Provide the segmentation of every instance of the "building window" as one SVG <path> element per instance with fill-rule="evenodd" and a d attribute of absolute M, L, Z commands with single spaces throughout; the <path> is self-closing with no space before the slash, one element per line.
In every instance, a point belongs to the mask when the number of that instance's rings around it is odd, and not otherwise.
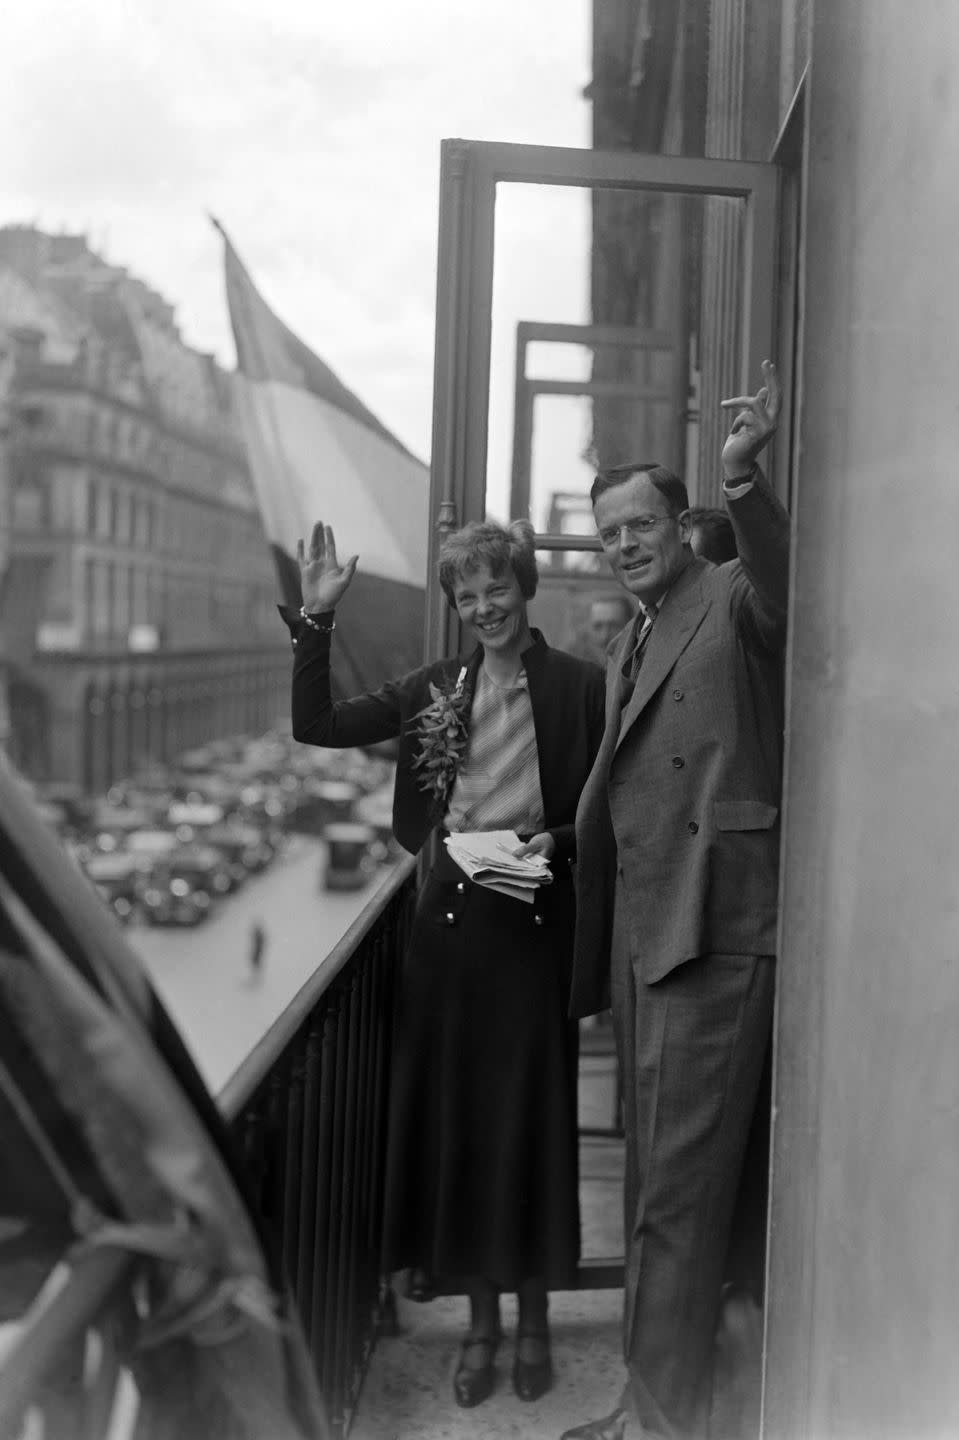
<path fill-rule="evenodd" d="M 12 501 L 12 519 L 15 527 L 28 530 L 42 530 L 50 527 L 50 500 L 48 480 L 34 456 L 23 456 L 15 467 Z"/>
<path fill-rule="evenodd" d="M 108 634 L 116 632 L 116 570 L 113 562 L 107 561 L 104 565 L 104 587 L 105 591 L 104 606 L 104 623 L 103 628 Z"/>
<path fill-rule="evenodd" d="M 85 609 L 85 626 L 87 633 L 92 634 L 96 632 L 96 560 L 88 557 L 85 562 L 85 595 L 84 599 Z"/>

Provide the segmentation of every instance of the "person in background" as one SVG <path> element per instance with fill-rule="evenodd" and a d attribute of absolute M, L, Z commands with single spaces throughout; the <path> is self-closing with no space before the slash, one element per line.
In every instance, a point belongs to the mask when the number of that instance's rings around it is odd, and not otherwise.
<path fill-rule="evenodd" d="M 588 656 L 605 669 L 608 648 L 611 642 L 633 618 L 635 608 L 625 593 L 613 593 L 596 597 L 591 602 L 586 625 L 586 639 L 588 647 Z"/>
<path fill-rule="evenodd" d="M 330 696 L 330 659 L 335 609 L 351 583 L 358 557 L 338 563 L 333 531 L 319 522 L 299 556 L 304 604 L 298 615 L 285 614 L 294 636 L 292 720 L 296 740 L 326 747 L 364 746 L 399 737 L 393 811 L 394 834 L 407 851 L 428 853 L 429 869 L 419 895 L 400 990 L 391 1088 L 386 1189 L 385 1249 L 390 1270 L 409 1269 L 465 1287 L 470 1299 L 470 1325 L 460 1350 L 452 1387 L 458 1404 L 470 1408 L 486 1399 L 495 1385 L 495 1356 L 501 1341 L 499 1292 L 518 1293 L 518 1323 L 512 1378 L 518 1398 L 535 1401 L 551 1384 L 547 1291 L 575 1283 L 579 1246 L 576 1086 L 578 1033 L 568 1014 L 574 924 L 571 867 L 577 801 L 598 750 L 604 724 L 604 680 L 598 667 L 551 648 L 526 617 L 538 581 L 532 525 L 522 520 L 506 528 L 492 522 L 472 523 L 444 540 L 439 559 L 439 581 L 472 649 L 465 658 L 447 658 L 386 682 L 380 690 L 336 703 Z M 516 831 L 523 852 L 550 860 L 554 879 L 528 903 L 471 882 L 448 855 L 444 834 L 496 830 Z"/>
<path fill-rule="evenodd" d="M 264 954 L 266 946 L 266 933 L 265 928 L 260 920 L 256 920 L 251 927 L 248 957 L 249 963 L 249 978 L 251 984 L 256 983 L 262 976 L 264 964 Z"/>
<path fill-rule="evenodd" d="M 781 398 L 775 366 L 764 361 L 762 389 L 724 403 L 737 411 L 722 457 L 725 494 L 741 558 L 717 567 L 696 557 L 689 545 L 693 527 L 684 484 L 663 466 L 627 465 L 597 474 L 591 493 L 597 529 L 612 571 L 641 608 L 615 648 L 607 669 L 607 726 L 599 756 L 584 789 L 577 814 L 576 931 L 571 1013 L 585 1016 L 611 1003 L 624 1087 L 626 1135 L 624 1349 L 629 1379 L 613 1414 L 566 1431 L 565 1440 L 620 1440 L 630 1419 L 656 1440 L 703 1440 L 708 1432 L 717 1335 L 734 1209 L 771 1030 L 778 892 L 779 820 L 784 714 L 783 679 L 789 573 L 789 518 L 758 468 L 757 457 L 775 431 Z"/>
<path fill-rule="evenodd" d="M 737 558 L 738 552 L 735 532 L 728 514 L 721 510 L 702 507 L 694 507 L 689 510 L 691 524 L 690 547 L 694 554 L 717 565 L 727 563 Z"/>

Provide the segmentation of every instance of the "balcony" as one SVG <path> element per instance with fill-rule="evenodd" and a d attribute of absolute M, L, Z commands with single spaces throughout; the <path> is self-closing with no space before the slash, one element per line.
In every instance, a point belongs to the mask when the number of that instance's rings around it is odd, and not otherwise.
<path fill-rule="evenodd" d="M 415 864 L 401 862 L 345 935 L 236 1071 L 216 1099 L 236 1143 L 249 1201 L 282 1259 L 327 1413 L 312 1432 L 322 1439 L 513 1434 L 520 1420 L 527 1435 L 555 1435 L 569 1417 L 587 1415 L 613 1400 L 619 1378 L 618 1293 L 616 1268 L 599 1260 L 583 1265 L 581 1290 L 555 1296 L 551 1303 L 557 1381 L 549 1395 L 533 1406 L 522 1406 L 509 1386 L 510 1347 L 504 1346 L 496 1395 L 477 1413 L 457 1410 L 450 1388 L 452 1358 L 464 1325 L 465 1299 L 451 1295 L 420 1306 L 394 1293 L 380 1266 L 387 1091 L 397 981 L 415 901 Z M 55 1293 L 43 1292 L 0 1350 L 0 1432 L 14 1434 L 27 1406 L 59 1383 L 61 1421 L 49 1416 L 44 1440 L 100 1435 L 126 1440 L 137 1404 L 122 1362 L 122 1327 L 116 1325 L 134 1285 L 135 1263 L 121 1250 L 108 1249 L 70 1264 Z M 614 1131 L 615 1078 L 608 1040 L 585 1044 L 581 1064 L 581 1161 L 585 1252 L 599 1258 L 619 1250 L 621 1143 Z M 52 901 L 54 886 L 79 930 L 92 925 L 117 956 L 126 949 L 93 900 L 76 891 L 73 877 L 50 876 L 45 842 L 11 799 L 0 822 L 0 857 L 5 881 L 18 869 L 33 900 Z M 87 1368 L 76 1373 L 77 1345 L 86 1345 Z"/>

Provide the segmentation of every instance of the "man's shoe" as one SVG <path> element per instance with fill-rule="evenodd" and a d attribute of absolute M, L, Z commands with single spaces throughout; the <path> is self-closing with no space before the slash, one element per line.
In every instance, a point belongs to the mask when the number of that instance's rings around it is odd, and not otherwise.
<path fill-rule="evenodd" d="M 514 1391 L 519 1399 L 529 1402 L 537 1400 L 548 1391 L 552 1383 L 553 1373 L 549 1349 L 548 1335 L 544 1333 L 517 1335 L 517 1352 L 514 1362 L 512 1377 Z M 523 1340 L 537 1341 L 540 1352 L 535 1359 L 524 1358 L 518 1351 Z"/>
<path fill-rule="evenodd" d="M 455 1372 L 453 1382 L 454 1397 L 458 1405 L 464 1408 L 471 1408 L 480 1404 L 491 1395 L 495 1382 L 495 1356 L 501 1337 L 479 1338 L 468 1336 L 462 1343 L 459 1363 Z M 478 1352 L 471 1358 L 483 1362 L 477 1366 L 466 1364 L 466 1353 L 469 1349 Z"/>
<path fill-rule="evenodd" d="M 587 1422 L 563 1433 L 559 1440 L 623 1440 L 628 1413 L 625 1409 L 617 1409 L 607 1416 L 597 1420 Z"/>

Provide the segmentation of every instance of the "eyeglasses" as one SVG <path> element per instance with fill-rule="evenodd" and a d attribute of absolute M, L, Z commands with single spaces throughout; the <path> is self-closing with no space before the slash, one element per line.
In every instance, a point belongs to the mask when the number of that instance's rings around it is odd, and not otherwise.
<path fill-rule="evenodd" d="M 600 529 L 598 533 L 602 544 L 608 548 L 620 542 L 623 529 L 633 539 L 650 533 L 658 526 L 669 521 L 675 520 L 680 517 L 673 515 L 665 516 L 640 516 L 624 521 L 618 526 L 611 526 Z"/>

